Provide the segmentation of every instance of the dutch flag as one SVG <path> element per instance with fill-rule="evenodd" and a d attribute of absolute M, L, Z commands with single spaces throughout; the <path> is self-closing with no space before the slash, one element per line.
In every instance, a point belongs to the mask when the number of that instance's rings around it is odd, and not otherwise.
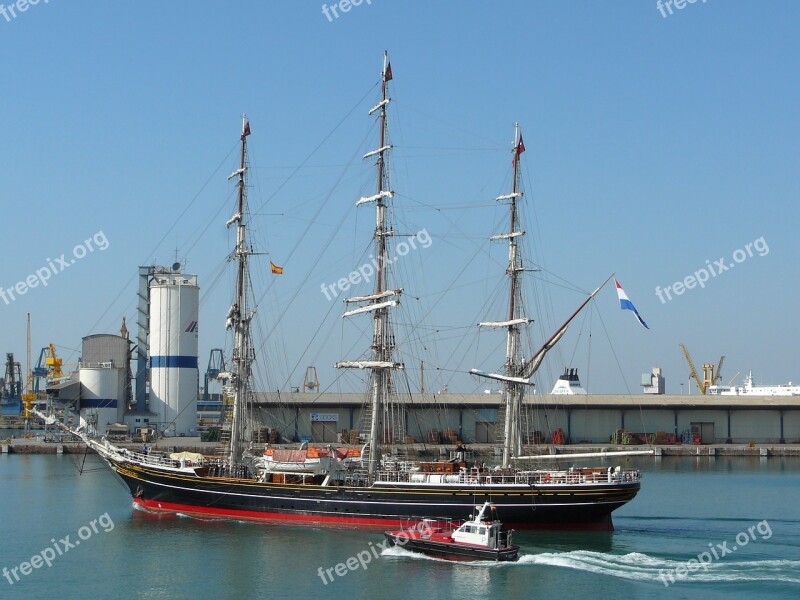
<path fill-rule="evenodd" d="M 615 279 L 614 279 L 619 300 L 621 309 L 625 310 L 626 309 L 632 311 L 637 319 L 645 328 L 649 329 L 648 325 L 644 321 L 633 304 L 629 299 L 626 294 L 619 282 Z"/>

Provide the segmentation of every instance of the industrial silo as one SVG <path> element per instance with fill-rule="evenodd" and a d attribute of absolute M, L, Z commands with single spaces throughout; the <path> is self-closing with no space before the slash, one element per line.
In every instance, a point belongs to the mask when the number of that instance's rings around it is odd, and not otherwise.
<path fill-rule="evenodd" d="M 199 289 L 196 276 L 177 273 L 157 273 L 150 282 L 150 393 L 149 410 L 156 415 L 159 431 L 166 435 L 191 435 L 196 427 L 196 403 L 198 392 L 198 323 Z"/>
<path fill-rule="evenodd" d="M 108 425 L 122 421 L 125 410 L 125 400 L 127 364 L 130 343 L 128 339 L 117 335 L 100 334 L 83 337 L 82 352 L 79 373 L 81 388 L 79 406 L 81 423 L 88 432 L 97 435 L 104 435 Z"/>
<path fill-rule="evenodd" d="M 113 367 L 107 363 L 102 366 L 81 366 L 80 373 L 81 390 L 80 407 L 80 417 L 81 423 L 91 435 L 104 435 L 109 425 L 121 422 L 124 410 L 125 370 Z"/>

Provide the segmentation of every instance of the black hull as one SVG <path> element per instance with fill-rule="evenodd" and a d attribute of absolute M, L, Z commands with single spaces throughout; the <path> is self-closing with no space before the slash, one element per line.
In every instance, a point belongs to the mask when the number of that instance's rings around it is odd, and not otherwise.
<path fill-rule="evenodd" d="M 179 512 L 198 516 L 323 525 L 373 527 L 400 526 L 422 515 L 429 518 L 461 520 L 472 512 L 475 506 L 487 501 L 495 504 L 507 527 L 516 529 L 565 528 L 612 530 L 611 512 L 635 497 L 640 487 L 638 481 L 609 484 L 576 485 L 480 486 L 429 485 L 416 487 L 386 486 L 358 487 L 261 483 L 250 480 L 196 476 L 126 463 L 109 463 L 128 486 L 135 501 L 139 506 L 152 511 Z"/>
<path fill-rule="evenodd" d="M 384 534 L 392 546 L 398 546 L 410 551 L 418 552 L 427 555 L 448 560 L 461 561 L 473 561 L 482 560 L 502 562 L 514 561 L 518 560 L 519 546 L 513 546 L 494 550 L 486 548 L 473 547 L 451 543 L 432 540 L 417 539 L 399 536 L 388 532 Z"/>

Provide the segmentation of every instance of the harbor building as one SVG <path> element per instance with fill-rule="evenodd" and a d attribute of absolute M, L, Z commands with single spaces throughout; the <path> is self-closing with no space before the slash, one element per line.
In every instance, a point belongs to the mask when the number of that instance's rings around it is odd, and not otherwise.
<path fill-rule="evenodd" d="M 526 443 L 551 443 L 555 434 L 557 443 L 562 435 L 565 443 L 609 443 L 620 430 L 635 434 L 652 436 L 651 441 L 715 444 L 752 442 L 762 444 L 800 443 L 800 396 L 643 395 L 537 394 L 526 397 Z M 363 404 L 363 394 L 323 393 L 257 393 L 257 402 L 263 422 L 274 426 L 281 440 L 290 441 L 336 442 L 340 440 L 358 444 L 364 434 L 357 431 Z M 470 394 L 445 393 L 415 395 L 414 401 L 403 406 L 406 439 L 395 441 L 442 443 L 459 440 L 469 443 L 493 443 L 496 438 L 498 409 L 502 400 L 501 394 Z M 660 432 L 661 440 L 654 439 Z"/>

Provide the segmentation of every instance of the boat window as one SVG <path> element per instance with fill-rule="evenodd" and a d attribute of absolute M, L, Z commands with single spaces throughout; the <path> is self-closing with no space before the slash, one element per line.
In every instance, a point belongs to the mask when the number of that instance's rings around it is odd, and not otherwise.
<path fill-rule="evenodd" d="M 480 527 L 479 532 L 480 535 L 485 535 L 486 533 L 486 528 L 484 527 Z"/>

